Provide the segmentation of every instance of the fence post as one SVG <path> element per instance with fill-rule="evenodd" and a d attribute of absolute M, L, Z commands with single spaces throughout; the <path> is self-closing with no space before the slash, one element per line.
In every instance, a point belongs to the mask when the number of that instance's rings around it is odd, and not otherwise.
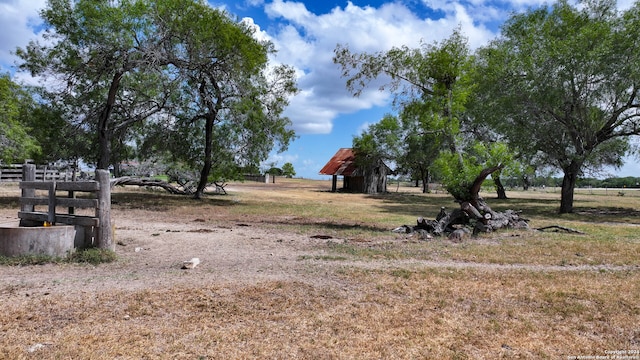
<path fill-rule="evenodd" d="M 36 171 L 35 165 L 31 164 L 25 164 L 22 169 L 22 181 L 35 181 L 35 169 Z M 29 198 L 35 197 L 35 189 L 31 188 L 22 189 L 21 196 L 24 197 L 31 197 Z M 21 211 L 26 211 L 30 212 L 34 211 L 34 205 L 23 204 L 21 207 Z"/>
<path fill-rule="evenodd" d="M 56 182 L 52 180 L 49 184 L 48 195 L 48 220 L 47 220 L 51 225 L 55 224 L 56 213 Z"/>
<path fill-rule="evenodd" d="M 99 219 L 99 228 L 97 234 L 97 246 L 102 249 L 115 250 L 115 245 L 112 236 L 112 230 L 110 216 L 111 195 L 110 190 L 110 175 L 108 170 L 100 169 L 96 171 L 96 179 L 99 183 L 98 200 L 98 207 L 96 210 L 96 215 Z"/>
<path fill-rule="evenodd" d="M 36 169 L 35 165 L 31 164 L 25 164 L 22 168 L 22 181 L 35 181 L 35 175 Z M 31 198 L 35 197 L 35 189 L 31 188 L 25 188 L 21 190 L 21 196 L 24 198 Z M 31 220 L 27 220 L 21 219 L 18 226 L 37 226 L 43 224 Z M 21 211 L 26 212 L 33 212 L 35 207 L 29 204 L 21 204 Z"/>

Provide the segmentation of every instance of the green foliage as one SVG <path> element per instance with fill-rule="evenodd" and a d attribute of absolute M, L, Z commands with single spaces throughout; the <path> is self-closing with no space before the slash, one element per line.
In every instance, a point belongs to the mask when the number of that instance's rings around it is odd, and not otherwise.
<path fill-rule="evenodd" d="M 562 0 L 549 7 L 543 7 L 512 16 L 503 26 L 502 36 L 478 52 L 478 79 L 480 100 L 476 103 L 485 105 L 481 120 L 503 135 L 513 148 L 524 154 L 535 154 L 542 157 L 544 163 L 563 171 L 565 177 L 560 212 L 572 212 L 573 190 L 577 178 L 586 168 L 598 169 L 605 165 L 619 166 L 621 157 L 628 151 L 628 135 L 640 135 L 639 90 L 640 76 L 638 70 L 640 54 L 637 38 L 639 4 L 621 15 L 616 10 L 614 1 L 596 0 L 582 3 L 580 7 L 575 7 Z"/>
<path fill-rule="evenodd" d="M 468 56 L 469 50 L 466 40 L 459 30 L 455 30 L 451 36 L 440 43 L 429 44 L 423 43 L 419 49 L 412 49 L 405 46 L 374 54 L 360 53 L 353 53 L 345 46 L 339 44 L 334 51 L 334 62 L 342 67 L 342 76 L 347 78 L 346 85 L 348 90 L 358 97 L 371 81 L 385 75 L 390 76 L 390 81 L 379 88 L 383 90 L 389 90 L 394 96 L 394 104 L 402 108 L 406 101 L 411 101 L 419 99 L 433 105 L 436 112 L 441 112 L 446 108 L 448 112 L 445 117 L 451 115 L 464 103 L 467 92 L 464 88 L 458 86 L 465 77 L 463 74 L 470 64 Z"/>
<path fill-rule="evenodd" d="M 266 171 L 266 173 L 271 175 L 278 176 L 282 176 L 283 174 L 283 170 L 279 168 L 275 167 L 271 167 L 270 169 Z"/>
<path fill-rule="evenodd" d="M 482 165 L 477 162 L 475 158 L 469 157 L 463 157 L 461 162 L 458 154 L 450 152 L 442 152 L 434 163 L 434 167 L 447 191 L 456 199 L 461 200 L 467 200 L 471 198 L 471 186 L 482 169 Z"/>
<path fill-rule="evenodd" d="M 388 116 L 378 125 L 371 126 L 367 132 L 354 140 L 354 147 L 360 154 L 367 154 L 369 161 L 379 158 L 393 159 L 401 173 L 411 173 L 427 182 L 430 167 L 444 148 L 457 153 L 457 140 L 460 130 L 460 120 L 465 110 L 465 105 L 473 89 L 471 78 L 472 64 L 466 39 L 457 29 L 450 37 L 439 43 L 423 44 L 417 50 L 406 47 L 394 48 L 385 53 L 367 54 L 353 54 L 346 47 L 339 45 L 335 50 L 334 62 L 341 65 L 344 77 L 348 77 L 346 85 L 356 96 L 360 94 L 370 81 L 384 74 L 391 78 L 390 82 L 380 88 L 390 90 L 394 96 L 394 104 L 400 109 L 400 120 Z"/>
<path fill-rule="evenodd" d="M 294 71 L 285 65 L 267 69 L 268 54 L 273 51 L 271 43 L 258 41 L 253 36 L 253 29 L 246 24 L 236 21 L 227 14 L 204 3 L 167 1 L 156 8 L 155 20 L 163 33 L 169 34 L 165 47 L 175 68 L 176 74 L 182 85 L 174 101 L 172 116 L 165 119 L 158 119 L 152 127 L 151 135 L 143 139 L 143 149 L 161 149 L 172 156 L 173 160 L 201 170 L 196 197 L 200 196 L 208 182 L 238 178 L 245 167 L 257 164 L 264 160 L 275 145 L 279 145 L 279 150 L 285 150 L 295 134 L 289 128 L 290 120 L 280 116 L 288 102 L 288 96 L 296 91 Z M 174 13 L 180 13 L 181 17 L 175 18 Z"/>
<path fill-rule="evenodd" d="M 38 142 L 42 150 L 39 154 L 32 156 L 36 163 L 41 164 L 51 163 L 61 160 L 65 160 L 74 162 L 82 158 L 91 153 L 91 137 L 84 128 L 74 125 L 67 120 L 64 115 L 64 111 L 55 105 L 44 102 L 36 105 L 26 122 L 31 129 L 31 134 Z"/>
<path fill-rule="evenodd" d="M 87 0 L 49 0 L 41 15 L 46 27 L 45 44 L 32 42 L 24 49 L 18 49 L 16 53 L 24 60 L 19 69 L 39 75 L 63 79 L 66 86 L 52 92 L 46 99 L 63 110 L 62 115 L 77 129 L 91 137 L 78 147 L 83 150 L 89 147 L 97 150 L 83 155 L 87 162 L 96 163 L 99 168 L 104 168 L 128 155 L 124 145 L 131 140 L 131 127 L 162 110 L 174 87 L 166 58 L 161 55 L 161 36 L 157 36 L 156 28 L 148 15 L 152 8 L 151 1 L 133 0 L 115 2 Z"/>
<path fill-rule="evenodd" d="M 240 178 L 243 167 L 261 163 L 275 146 L 284 151 L 294 136 L 289 119 L 281 116 L 290 95 L 296 91 L 294 70 L 284 65 L 268 67 L 268 59 L 274 48 L 270 42 L 257 40 L 252 27 L 203 1 L 197 0 L 127 0 L 123 1 L 67 0 L 49 0 L 41 14 L 47 30 L 45 44 L 34 42 L 16 52 L 23 60 L 20 68 L 33 74 L 63 78 L 67 87 L 41 97 L 57 108 L 43 108 L 43 114 L 33 120 L 35 125 L 43 125 L 46 116 L 51 116 L 56 126 L 38 132 L 39 138 L 82 138 L 77 142 L 60 141 L 59 145 L 46 148 L 51 154 L 73 157 L 84 151 L 84 160 L 103 168 L 137 156 L 141 160 L 158 158 L 200 171 L 199 195 L 208 182 Z M 65 136 L 71 131 L 80 136 Z"/>
<path fill-rule="evenodd" d="M 286 162 L 282 167 L 282 175 L 288 177 L 286 178 L 291 178 L 295 176 L 296 174 L 293 164 L 289 162 Z"/>
<path fill-rule="evenodd" d="M 592 178 L 582 178 L 577 181 L 577 187 L 607 188 L 640 188 L 640 177 L 623 177 L 617 178 L 598 179 Z"/>
<path fill-rule="evenodd" d="M 396 160 L 400 156 L 402 135 L 401 130 L 401 125 L 398 119 L 394 116 L 387 114 L 378 122 L 372 125 L 359 136 L 353 137 L 353 148 L 356 155 L 356 160 L 360 166 L 367 167 L 379 161 L 387 162 Z"/>
<path fill-rule="evenodd" d="M 36 140 L 31 134 L 32 130 L 29 126 L 27 122 L 34 108 L 35 104 L 29 93 L 22 87 L 10 80 L 9 74 L 0 75 L 0 161 L 9 163 L 35 157 L 39 154 L 41 150 Z"/>

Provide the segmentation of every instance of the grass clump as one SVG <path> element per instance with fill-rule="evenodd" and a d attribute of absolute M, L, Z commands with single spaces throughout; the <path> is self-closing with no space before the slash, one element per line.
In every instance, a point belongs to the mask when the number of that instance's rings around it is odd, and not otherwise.
<path fill-rule="evenodd" d="M 63 261 L 63 259 L 58 257 L 54 257 L 46 255 L 36 254 L 38 255 L 24 255 L 8 257 L 6 256 L 0 256 L 0 265 L 5 266 L 21 266 L 40 265 L 52 263 L 59 263 Z"/>
<path fill-rule="evenodd" d="M 115 252 L 110 250 L 95 248 L 88 248 L 86 249 L 79 249 L 66 257 L 57 257 L 41 254 L 35 254 L 15 256 L 10 257 L 4 256 L 0 256 L 0 266 L 28 266 L 49 264 L 72 263 L 82 263 L 96 265 L 103 263 L 111 263 L 118 259 Z"/>
<path fill-rule="evenodd" d="M 117 255 L 114 251 L 106 249 L 94 248 L 88 248 L 84 249 L 81 249 L 69 255 L 67 261 L 71 263 L 85 263 L 89 264 L 96 265 L 103 263 L 108 263 L 113 262 L 117 259 Z"/>

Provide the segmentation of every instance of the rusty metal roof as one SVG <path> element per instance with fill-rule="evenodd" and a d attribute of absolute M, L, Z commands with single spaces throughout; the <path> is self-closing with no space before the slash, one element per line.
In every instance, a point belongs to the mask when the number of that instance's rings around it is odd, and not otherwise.
<path fill-rule="evenodd" d="M 356 170 L 355 162 L 355 156 L 352 148 L 340 148 L 336 153 L 329 161 L 320 171 L 320 175 L 333 175 L 352 176 Z"/>

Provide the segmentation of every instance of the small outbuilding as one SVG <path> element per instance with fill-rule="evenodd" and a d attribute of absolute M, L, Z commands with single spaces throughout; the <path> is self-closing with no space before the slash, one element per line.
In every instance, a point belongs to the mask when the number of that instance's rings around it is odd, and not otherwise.
<path fill-rule="evenodd" d="M 320 175 L 328 175 L 332 176 L 332 192 L 337 191 L 337 182 L 338 176 L 343 176 L 343 190 L 353 192 L 373 194 L 386 192 L 387 184 L 387 176 L 392 170 L 380 160 L 372 162 L 369 166 L 365 167 L 356 165 L 356 155 L 352 148 L 341 148 L 336 153 L 320 171 Z"/>

